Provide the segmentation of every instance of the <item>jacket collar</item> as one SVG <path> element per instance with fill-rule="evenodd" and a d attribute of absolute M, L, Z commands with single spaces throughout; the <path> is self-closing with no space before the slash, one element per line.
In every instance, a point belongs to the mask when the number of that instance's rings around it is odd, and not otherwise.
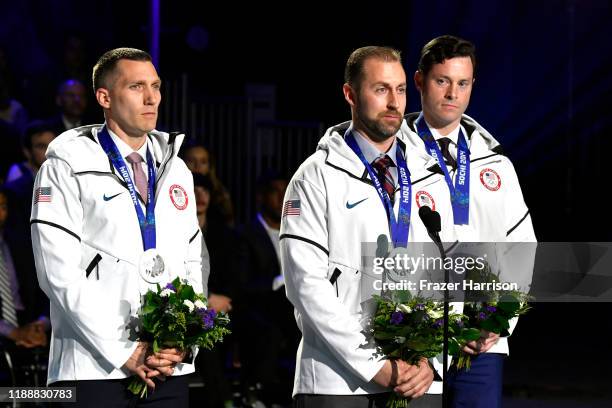
<path fill-rule="evenodd" d="M 112 166 L 106 154 L 101 147 L 98 138 L 98 133 L 104 125 L 98 124 L 75 128 L 63 133 L 51 142 L 46 153 L 47 157 L 56 157 L 67 162 L 75 173 L 88 172 L 100 172 L 104 173 L 113 172 Z M 158 165 L 164 163 L 177 155 L 179 149 L 184 137 L 183 134 L 174 133 L 170 134 L 154 130 L 148 134 L 153 156 Z"/>
<path fill-rule="evenodd" d="M 469 116 L 464 114 L 461 120 L 461 124 L 465 129 L 467 133 L 466 137 L 470 140 L 470 158 L 474 159 L 495 153 L 499 154 L 503 154 L 503 150 L 499 142 L 483 127 L 475 120 Z M 401 130 L 407 138 L 411 140 L 411 145 L 428 155 L 425 151 L 423 143 L 416 130 L 415 126 L 415 122 L 421 112 L 416 112 L 405 115 Z M 437 162 L 431 157 L 427 165 L 431 164 L 437 166 Z"/>
<path fill-rule="evenodd" d="M 324 135 L 318 143 L 317 150 L 323 150 L 327 152 L 326 163 L 344 170 L 357 178 L 367 178 L 367 172 L 363 164 L 355 153 L 344 140 L 344 135 L 351 125 L 351 120 L 328 128 Z M 405 156 L 407 147 L 405 138 L 400 131 L 397 135 L 397 147 Z M 412 174 L 412 165 L 408 161 L 409 170 Z"/>

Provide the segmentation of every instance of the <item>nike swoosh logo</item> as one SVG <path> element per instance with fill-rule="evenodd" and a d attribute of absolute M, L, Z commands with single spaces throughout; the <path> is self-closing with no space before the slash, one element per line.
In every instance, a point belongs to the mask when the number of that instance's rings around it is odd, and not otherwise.
<path fill-rule="evenodd" d="M 121 194 L 122 193 L 118 193 L 116 194 L 111 196 L 107 196 L 105 193 L 103 197 L 104 201 L 109 201 L 117 196 Z"/>
<path fill-rule="evenodd" d="M 368 199 L 368 197 L 365 198 L 352 204 L 347 201 L 346 203 L 346 207 L 347 209 L 351 209 L 353 208 L 364 201 Z"/>

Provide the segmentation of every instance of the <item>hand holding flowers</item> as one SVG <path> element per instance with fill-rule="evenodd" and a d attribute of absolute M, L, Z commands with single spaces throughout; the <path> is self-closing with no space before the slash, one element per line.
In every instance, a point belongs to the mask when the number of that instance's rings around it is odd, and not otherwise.
<path fill-rule="evenodd" d="M 412 297 L 408 291 L 395 291 L 390 294 L 390 298 L 375 296 L 377 307 L 372 326 L 373 336 L 376 341 L 378 354 L 394 361 L 398 368 L 397 380 L 394 388 L 394 392 L 387 403 L 387 407 L 392 408 L 408 407 L 409 401 L 408 397 L 412 399 L 423 395 L 433 380 L 433 372 L 427 359 L 435 357 L 443 351 L 443 345 L 444 307 L 442 303 L 420 297 Z M 463 327 L 461 314 L 451 313 L 449 317 L 449 323 L 450 343 L 458 346 L 469 340 L 463 336 L 467 333 Z M 402 373 L 400 367 L 407 367 Z"/>
<path fill-rule="evenodd" d="M 168 375 L 172 375 L 176 364 L 182 362 L 186 350 L 197 346 L 210 349 L 226 335 L 230 333 L 227 327 L 229 319 L 225 313 L 218 313 L 213 309 L 207 308 L 206 297 L 202 294 L 196 294 L 192 286 L 177 278 L 162 289 L 158 284 L 156 292 L 149 290 L 145 295 L 138 315 L 139 325 L 137 334 L 140 342 L 136 350 L 124 367 L 138 375 L 127 388 L 133 393 L 145 397 L 148 387 L 154 388 L 152 377 L 163 379 Z"/>

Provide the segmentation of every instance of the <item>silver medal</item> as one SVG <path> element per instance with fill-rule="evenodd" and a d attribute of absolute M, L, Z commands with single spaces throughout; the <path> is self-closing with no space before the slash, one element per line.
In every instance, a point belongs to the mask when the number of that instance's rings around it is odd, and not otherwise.
<path fill-rule="evenodd" d="M 140 266 L 139 271 L 141 276 L 146 282 L 151 283 L 160 283 L 164 276 L 165 269 L 165 265 L 163 259 L 156 249 L 152 248 L 144 252 L 141 257 L 140 262 Z"/>

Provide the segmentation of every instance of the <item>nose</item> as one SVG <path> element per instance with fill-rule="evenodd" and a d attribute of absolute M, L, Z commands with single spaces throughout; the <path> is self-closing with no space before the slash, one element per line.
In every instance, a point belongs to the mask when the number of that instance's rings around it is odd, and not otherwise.
<path fill-rule="evenodd" d="M 160 98 L 160 93 L 158 89 L 151 87 L 146 87 L 146 89 L 143 96 L 144 96 L 144 103 L 147 105 L 156 105 Z"/>
<path fill-rule="evenodd" d="M 447 87 L 447 88 L 445 97 L 450 100 L 453 100 L 457 98 L 458 90 L 458 84 L 452 83 Z"/>
<path fill-rule="evenodd" d="M 387 108 L 390 109 L 394 110 L 398 110 L 400 105 L 399 100 L 400 96 L 396 91 L 392 90 L 387 94 L 389 95 L 387 103 Z"/>

